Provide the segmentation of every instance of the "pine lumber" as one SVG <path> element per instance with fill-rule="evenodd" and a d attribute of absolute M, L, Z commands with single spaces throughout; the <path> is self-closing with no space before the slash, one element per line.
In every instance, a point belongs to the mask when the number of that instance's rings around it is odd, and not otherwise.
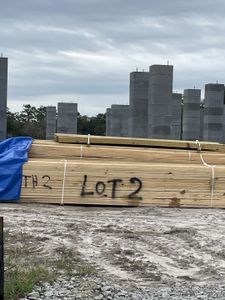
<path fill-rule="evenodd" d="M 212 176 L 212 168 L 206 166 L 202 164 L 177 164 L 130 162 L 81 160 L 79 159 L 68 160 L 56 159 L 30 159 L 23 167 L 23 181 L 21 197 L 21 202 L 57 204 L 78 204 L 101 205 L 145 206 L 155 205 L 169 207 L 216 207 L 225 208 L 225 166 L 218 166 L 214 167 L 214 176 Z"/>
<path fill-rule="evenodd" d="M 61 143 L 50 141 L 35 140 L 33 143 L 29 153 L 30 158 L 60 159 L 67 159 L 71 160 L 76 159 L 80 159 L 98 160 L 103 161 L 108 160 L 120 162 L 121 161 L 156 163 L 175 163 L 202 164 L 202 159 L 208 164 L 212 164 L 225 165 L 225 153 L 214 151 L 202 151 L 182 149 L 147 147 L 131 147 L 121 146 L 99 145 L 73 144 Z"/>
<path fill-rule="evenodd" d="M 150 147 L 172 148 L 183 149 L 192 149 L 199 150 L 199 145 L 195 141 L 173 140 L 158 139 L 136 138 L 123 137 L 103 136 L 77 135 L 71 134 L 65 134 L 55 133 L 55 141 L 61 143 L 71 143 L 82 144 L 105 145 L 135 146 Z M 202 150 L 206 150 L 215 151 L 225 152 L 225 145 L 220 143 L 212 142 L 202 142 L 201 140 L 200 144 Z"/>
<path fill-rule="evenodd" d="M 29 160 L 23 167 L 23 181 L 21 197 L 21 201 L 30 203 L 69 204 L 106 205 L 139 206 L 191 207 L 216 207 L 225 208 L 225 145 L 216 143 L 200 142 L 201 152 L 198 144 L 191 141 L 177 141 L 104 137 L 56 134 L 56 141 L 45 141 L 35 140 L 29 153 Z"/>

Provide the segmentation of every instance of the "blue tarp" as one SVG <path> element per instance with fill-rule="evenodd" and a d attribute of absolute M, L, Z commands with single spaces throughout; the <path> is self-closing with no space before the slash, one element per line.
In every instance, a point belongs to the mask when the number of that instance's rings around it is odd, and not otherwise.
<path fill-rule="evenodd" d="M 19 200 L 20 196 L 22 181 L 22 167 L 24 163 L 28 160 L 28 151 L 32 143 L 32 137 L 16 137 L 14 138 L 10 138 L 0 142 L 0 201 Z"/>

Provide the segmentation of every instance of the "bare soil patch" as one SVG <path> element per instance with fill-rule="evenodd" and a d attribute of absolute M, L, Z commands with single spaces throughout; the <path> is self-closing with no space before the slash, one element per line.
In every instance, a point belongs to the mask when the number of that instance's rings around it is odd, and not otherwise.
<path fill-rule="evenodd" d="M 98 275 L 109 279 L 115 283 L 122 285 L 136 286 L 163 285 L 179 281 L 189 281 L 195 284 L 218 283 L 224 281 L 225 269 L 225 211 L 218 209 L 186 209 L 153 207 L 149 208 L 129 208 L 74 206 L 62 206 L 15 204 L 0 204 L 0 216 L 4 216 L 5 230 L 5 241 L 6 255 L 17 255 L 25 262 L 39 263 L 46 260 L 51 263 L 64 252 L 65 254 L 78 257 L 95 268 Z"/>

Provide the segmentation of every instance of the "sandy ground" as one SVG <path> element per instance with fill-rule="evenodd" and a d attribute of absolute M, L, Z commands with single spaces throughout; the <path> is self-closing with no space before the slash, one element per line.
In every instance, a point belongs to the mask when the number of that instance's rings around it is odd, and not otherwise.
<path fill-rule="evenodd" d="M 144 286 L 151 284 L 164 284 L 176 281 L 189 281 L 199 284 L 223 281 L 225 273 L 225 210 L 213 209 L 188 209 L 166 208 L 129 208 L 64 206 L 9 204 L 0 204 L 0 216 L 4 217 L 6 237 L 6 255 L 8 247 L 16 247 L 23 244 L 25 253 L 32 253 L 33 259 L 39 261 L 44 258 L 50 260 L 61 252 L 68 250 L 72 253 L 79 253 L 83 259 L 95 266 L 99 274 L 116 282 L 127 282 Z"/>

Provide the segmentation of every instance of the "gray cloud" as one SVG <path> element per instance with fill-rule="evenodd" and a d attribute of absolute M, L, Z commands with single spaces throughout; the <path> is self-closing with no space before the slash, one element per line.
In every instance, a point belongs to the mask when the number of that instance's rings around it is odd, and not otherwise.
<path fill-rule="evenodd" d="M 80 110 L 88 114 L 95 114 L 97 109 L 102 112 L 113 102 L 128 103 L 128 97 L 129 73 L 138 67 L 147 70 L 150 64 L 159 63 L 165 64 L 168 59 L 174 66 L 174 91 L 195 86 L 201 88 L 208 82 L 225 82 L 225 64 L 224 60 L 225 44 L 224 32 L 225 28 L 224 12 L 225 4 L 224 0 L 174 0 L 170 1 L 166 0 L 122 0 L 22 0 L 18 1 L 8 0 L 1 3 L 0 18 L 0 51 L 9 57 L 9 103 L 11 109 L 18 109 L 18 103 L 30 102 L 42 105 L 55 104 L 60 100 L 78 101 Z"/>

